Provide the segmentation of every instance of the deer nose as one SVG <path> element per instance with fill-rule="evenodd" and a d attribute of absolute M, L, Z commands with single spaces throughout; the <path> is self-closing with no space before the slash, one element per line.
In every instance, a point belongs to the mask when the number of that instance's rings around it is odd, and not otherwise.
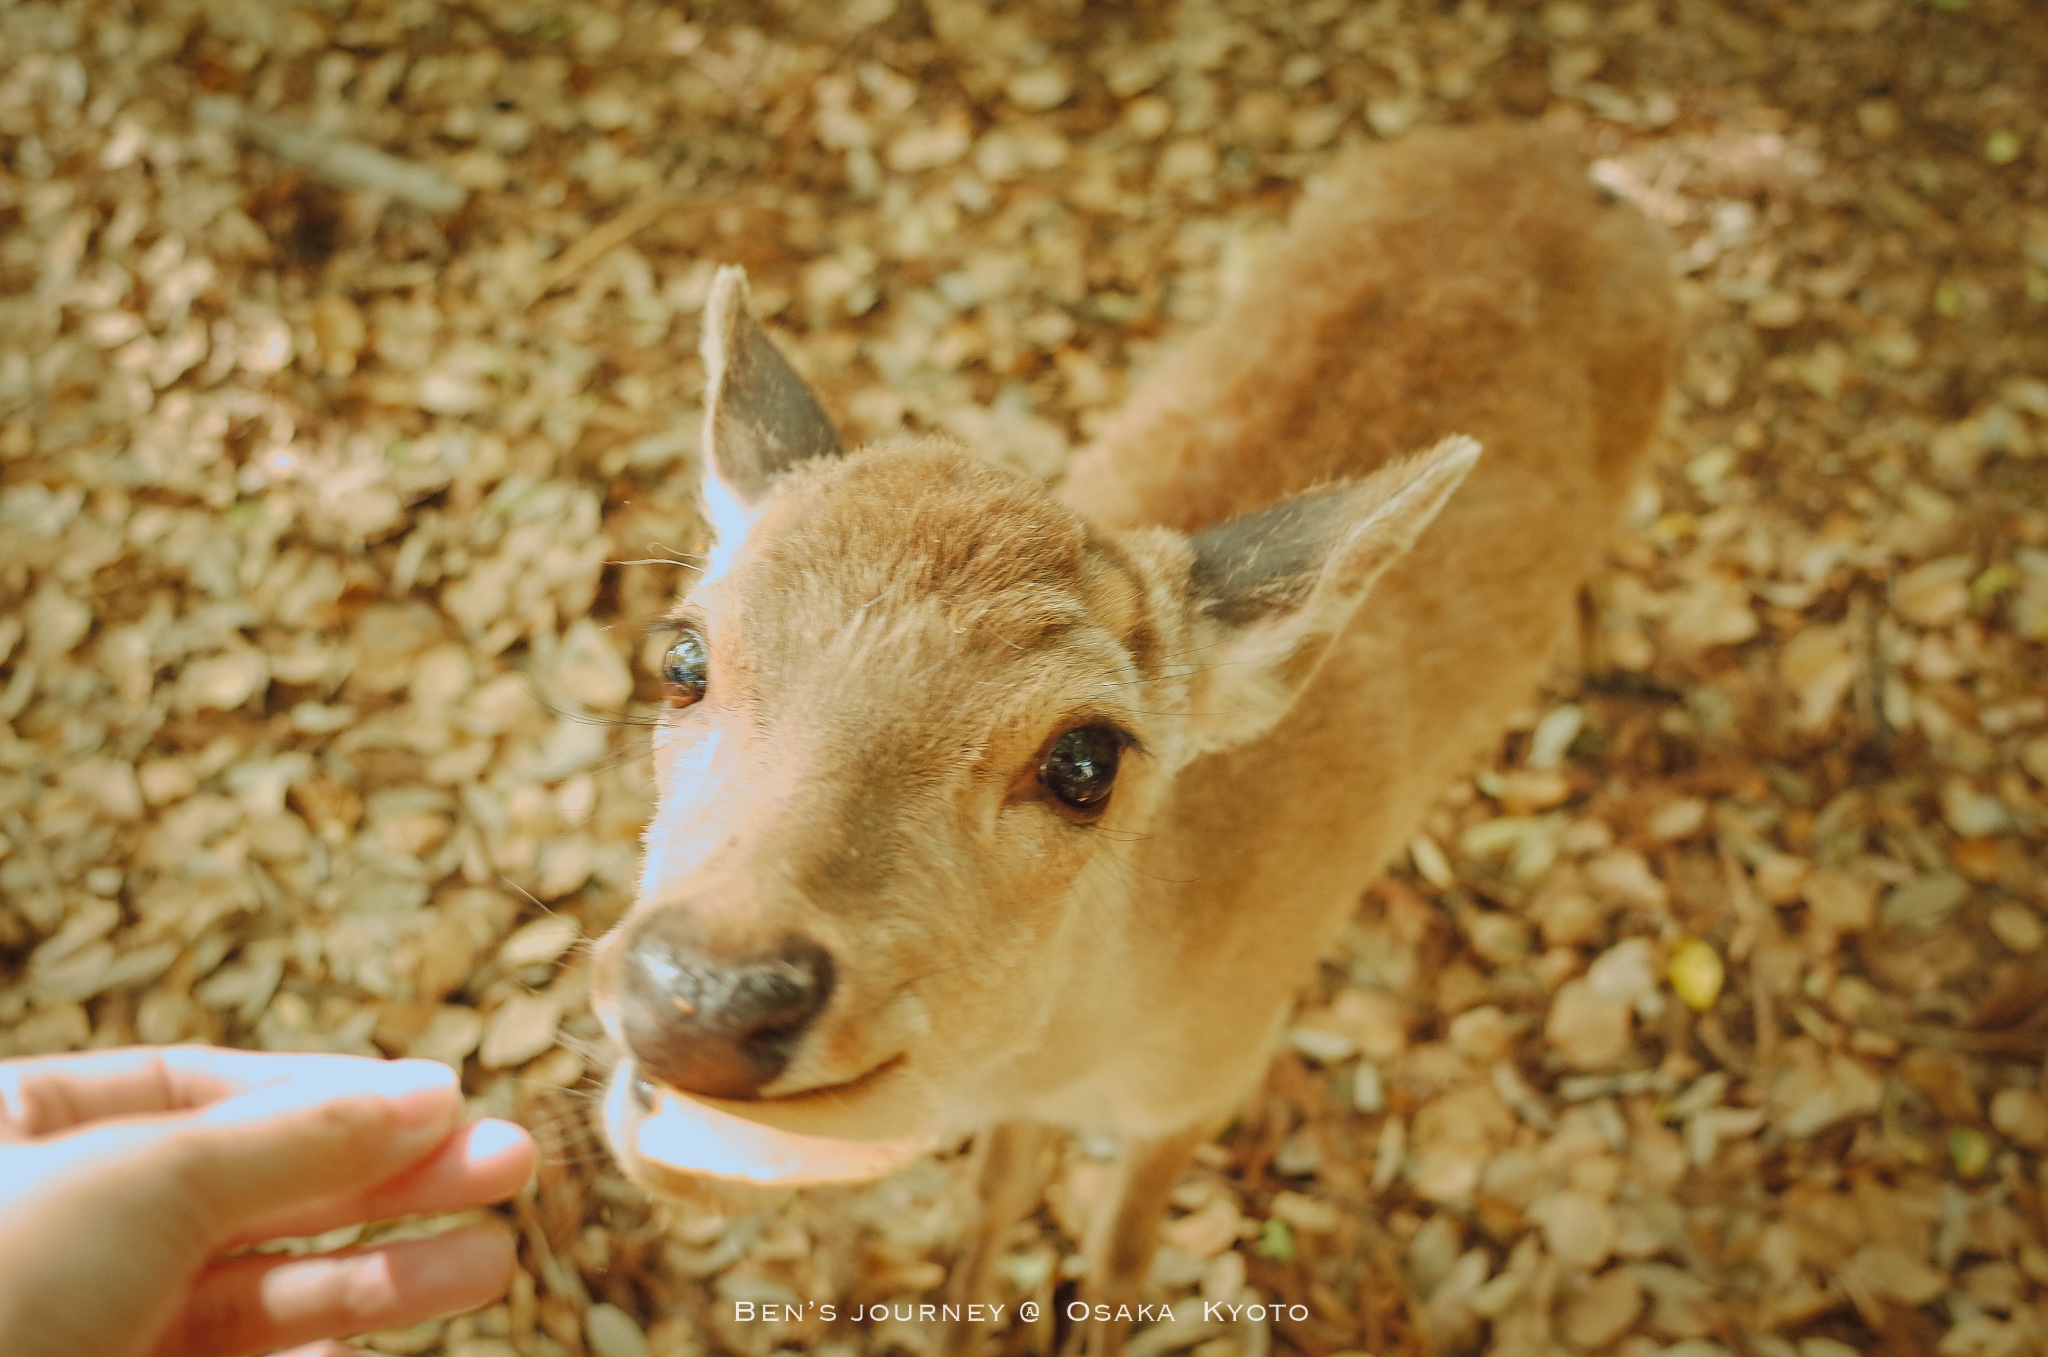
<path fill-rule="evenodd" d="M 787 937 L 769 953 L 740 958 L 719 957 L 683 924 L 657 915 L 630 941 L 621 974 L 619 1015 L 627 1048 L 647 1075 L 681 1092 L 733 1099 L 751 1098 L 783 1072 L 804 1033 L 829 1000 L 835 979 L 832 958 L 822 947 L 802 936 Z"/>

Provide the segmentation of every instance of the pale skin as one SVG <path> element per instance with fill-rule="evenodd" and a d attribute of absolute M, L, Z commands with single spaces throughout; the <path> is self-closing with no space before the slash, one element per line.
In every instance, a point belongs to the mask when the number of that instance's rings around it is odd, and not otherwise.
<path fill-rule="evenodd" d="M 528 1180 L 536 1153 L 527 1132 L 505 1121 L 468 1121 L 454 1071 L 431 1062 L 173 1047 L 124 1049 L 0 1062 L 0 1349 L 14 1357 L 245 1357 L 284 1351 L 292 1357 L 342 1357 L 342 1338 L 488 1305 L 504 1294 L 514 1271 L 513 1241 L 502 1229 L 471 1225 L 427 1238 L 318 1254 L 251 1253 L 251 1246 L 406 1216 L 446 1214 L 505 1200 Z"/>

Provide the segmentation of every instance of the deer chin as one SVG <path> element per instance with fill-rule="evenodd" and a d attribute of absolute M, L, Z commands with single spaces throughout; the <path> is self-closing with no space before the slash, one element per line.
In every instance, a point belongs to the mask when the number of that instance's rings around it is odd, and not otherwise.
<path fill-rule="evenodd" d="M 918 1086 L 901 1056 L 845 1083 L 774 1098 L 737 1101 L 698 1097 L 649 1083 L 629 1058 L 615 1069 L 604 1103 L 604 1133 L 628 1175 L 652 1192 L 670 1196 L 697 1197 L 699 1185 L 770 1190 L 869 1181 L 889 1175 L 937 1146 Z"/>

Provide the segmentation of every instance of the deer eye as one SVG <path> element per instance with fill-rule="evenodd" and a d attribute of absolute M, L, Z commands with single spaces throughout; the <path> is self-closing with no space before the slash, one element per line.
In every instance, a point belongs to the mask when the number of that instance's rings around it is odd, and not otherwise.
<path fill-rule="evenodd" d="M 1053 796 L 1071 810 L 1087 815 L 1099 813 L 1105 806 L 1113 788 L 1121 755 L 1129 738 L 1112 726 L 1098 724 L 1075 728 L 1058 737 L 1049 748 L 1040 767 L 1039 781 Z"/>
<path fill-rule="evenodd" d="M 663 677 L 669 688 L 670 705 L 678 708 L 693 705 L 703 697 L 707 687 L 708 649 L 702 634 L 691 627 L 680 632 L 665 654 L 663 662 Z"/>

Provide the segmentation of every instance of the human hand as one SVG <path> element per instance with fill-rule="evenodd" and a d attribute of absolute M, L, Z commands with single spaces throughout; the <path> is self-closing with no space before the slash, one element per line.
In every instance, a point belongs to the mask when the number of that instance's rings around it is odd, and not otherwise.
<path fill-rule="evenodd" d="M 466 1125 L 455 1073 L 436 1062 L 172 1047 L 138 1048 L 0 1062 L 0 1351 L 11 1357 L 242 1357 L 307 1343 L 294 1357 L 345 1351 L 324 1341 L 479 1307 L 502 1295 L 511 1279 L 514 1246 L 506 1232 L 484 1226 L 326 1255 L 232 1254 L 237 1247 L 401 1216 L 452 1212 L 503 1200 L 518 1191 L 532 1170 L 535 1148 L 523 1129 L 494 1119 Z"/>

